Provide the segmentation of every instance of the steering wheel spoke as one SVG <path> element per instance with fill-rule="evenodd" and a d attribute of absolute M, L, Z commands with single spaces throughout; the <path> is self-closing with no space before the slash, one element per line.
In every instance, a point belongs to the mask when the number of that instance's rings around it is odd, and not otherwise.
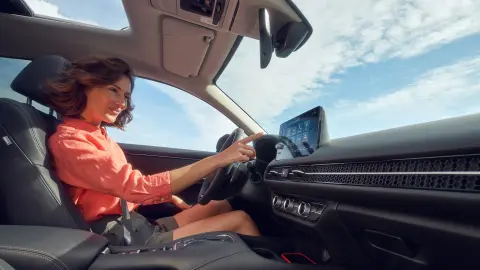
<path fill-rule="evenodd" d="M 201 205 L 206 205 L 212 200 L 221 200 L 229 197 L 234 194 L 243 187 L 246 179 L 247 166 L 246 163 L 237 162 L 218 169 L 207 176 L 202 185 L 202 187 L 198 196 L 198 203 Z M 245 136 L 243 129 L 237 127 L 229 136 L 221 148 L 220 152 L 226 149 L 236 142 L 244 138 Z"/>

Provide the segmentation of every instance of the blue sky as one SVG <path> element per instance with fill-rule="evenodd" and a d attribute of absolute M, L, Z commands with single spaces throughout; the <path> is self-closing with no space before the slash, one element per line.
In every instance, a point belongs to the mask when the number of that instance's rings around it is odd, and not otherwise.
<path fill-rule="evenodd" d="M 331 137 L 336 138 L 462 115 L 480 112 L 480 1 L 418 0 L 358 0 L 353 4 L 347 0 L 296 0 L 297 4 L 313 26 L 314 33 L 306 45 L 286 59 L 274 59 L 266 70 L 259 69 L 258 42 L 246 38 L 218 82 L 219 87 L 240 105 L 270 133 L 277 133 L 281 123 L 319 104 L 325 108 Z M 135 117 L 125 132 L 111 131 L 111 136 L 121 142 L 206 150 L 213 150 L 216 140 L 222 135 L 231 131 L 234 126 L 230 121 L 209 106 L 181 91 L 156 83 L 139 80 L 134 91 Z M 37 13 L 79 21 L 113 29 L 120 29 L 128 24 L 120 1 L 108 0 L 99 1 L 45 0 L 26 0 Z"/>

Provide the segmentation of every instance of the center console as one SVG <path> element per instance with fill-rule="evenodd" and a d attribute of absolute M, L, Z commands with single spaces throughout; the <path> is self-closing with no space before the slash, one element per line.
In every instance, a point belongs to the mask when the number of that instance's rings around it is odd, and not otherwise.
<path fill-rule="evenodd" d="M 319 267 L 307 257 L 301 254 L 279 252 L 262 243 L 261 237 L 244 237 L 232 232 L 215 232 L 206 233 L 180 239 L 164 245 L 137 247 L 109 247 L 108 252 L 100 255 L 94 262 L 89 269 L 203 269 L 317 269 L 326 269 L 323 267 Z M 243 239 L 256 239 L 251 242 Z"/>
<path fill-rule="evenodd" d="M 10 265 L 15 269 L 115 269 L 215 269 L 314 269 L 338 269 L 330 267 L 316 266 L 308 257 L 293 253 L 287 253 L 279 254 L 271 249 L 262 245 L 258 237 L 251 237 L 255 241 L 244 241 L 241 236 L 231 232 L 222 232 L 206 233 L 180 239 L 163 245 L 147 246 L 109 246 L 107 240 L 103 237 L 89 232 L 70 229 L 34 226 L 20 226 L 0 225 L 0 258 Z"/>

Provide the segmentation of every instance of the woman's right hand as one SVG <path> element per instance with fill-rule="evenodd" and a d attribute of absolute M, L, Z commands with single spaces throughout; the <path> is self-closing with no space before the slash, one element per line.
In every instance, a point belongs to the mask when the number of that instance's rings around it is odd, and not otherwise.
<path fill-rule="evenodd" d="M 265 133 L 257 133 L 235 142 L 229 147 L 223 151 L 214 156 L 217 161 L 218 167 L 224 167 L 232 163 L 237 162 L 248 162 L 251 158 L 255 158 L 256 154 L 255 149 L 247 144 L 263 136 Z"/>
<path fill-rule="evenodd" d="M 263 136 L 263 133 L 258 133 L 233 143 L 232 145 L 223 151 L 215 155 L 206 158 L 189 165 L 176 169 L 170 171 L 170 184 L 172 193 L 178 193 L 194 184 L 202 178 L 210 174 L 216 170 L 236 162 L 246 162 L 255 157 L 256 154 L 254 148 L 248 145 L 247 144 Z"/>

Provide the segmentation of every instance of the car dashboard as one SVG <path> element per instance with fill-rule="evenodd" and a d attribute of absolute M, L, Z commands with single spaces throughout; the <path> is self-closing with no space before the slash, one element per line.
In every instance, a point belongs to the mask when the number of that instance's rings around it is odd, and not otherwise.
<path fill-rule="evenodd" d="M 288 159 L 276 160 L 270 152 L 271 161 L 265 170 L 263 181 L 269 191 L 271 210 L 276 217 L 287 223 L 291 230 L 304 230 L 315 239 L 323 241 L 334 264 L 350 267 L 362 266 L 383 269 L 445 269 L 453 267 L 464 269 L 480 266 L 474 251 L 480 249 L 480 226 L 475 213 L 480 205 L 480 142 L 477 138 L 480 134 L 480 114 L 473 115 L 328 141 L 322 144 L 312 155 Z M 265 150 L 261 150 L 259 156 L 266 158 Z"/>

